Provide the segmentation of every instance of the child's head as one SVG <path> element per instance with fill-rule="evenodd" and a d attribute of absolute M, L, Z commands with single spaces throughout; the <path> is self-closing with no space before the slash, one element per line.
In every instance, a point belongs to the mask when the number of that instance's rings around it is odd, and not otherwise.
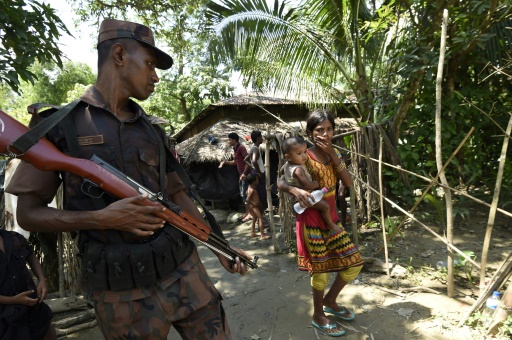
<path fill-rule="evenodd" d="M 251 139 L 255 144 L 257 143 L 259 138 L 262 138 L 262 134 L 261 131 L 257 130 L 253 130 L 251 134 Z"/>
<path fill-rule="evenodd" d="M 255 184 L 253 185 L 257 184 L 258 180 L 258 175 L 253 173 L 250 173 L 246 178 L 247 183 L 250 185 Z"/>
<path fill-rule="evenodd" d="M 307 145 L 305 140 L 302 137 L 299 136 L 295 137 L 290 137 L 284 140 L 282 147 L 282 150 L 285 155 L 286 160 L 290 163 L 299 165 L 303 165 L 307 159 Z"/>

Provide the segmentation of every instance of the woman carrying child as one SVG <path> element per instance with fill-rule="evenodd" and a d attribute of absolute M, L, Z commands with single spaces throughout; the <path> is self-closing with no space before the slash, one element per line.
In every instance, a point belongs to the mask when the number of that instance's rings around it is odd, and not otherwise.
<path fill-rule="evenodd" d="M 304 164 L 313 181 L 317 181 L 320 188 L 325 187 L 329 191 L 323 196 L 329 206 L 332 220 L 340 229 L 329 228 L 322 217 L 322 210 L 312 209 L 306 209 L 302 214 L 297 216 L 296 225 L 299 269 L 310 272 L 314 308 L 312 325 L 319 330 L 329 336 L 341 336 L 346 333 L 338 324 L 330 321 L 325 313 L 333 314 L 343 320 L 353 320 L 355 316 L 353 312 L 337 303 L 337 297 L 346 284 L 355 278 L 361 270 L 363 263 L 362 257 L 351 241 L 347 232 L 343 229 L 335 208 L 335 195 L 337 182 L 341 180 L 346 187 L 350 186 L 352 181 L 344 163 L 339 154 L 332 145 L 332 139 L 335 125 L 333 116 L 325 110 L 316 110 L 309 115 L 306 124 L 306 131 L 308 136 L 313 142 L 313 146 L 307 150 L 307 156 Z M 278 188 L 296 197 L 297 201 L 304 207 L 311 207 L 309 200 L 311 194 L 306 190 L 288 184 L 282 177 L 278 182 Z M 336 272 L 336 278 L 324 297 L 324 290 L 328 283 L 328 272 Z"/>

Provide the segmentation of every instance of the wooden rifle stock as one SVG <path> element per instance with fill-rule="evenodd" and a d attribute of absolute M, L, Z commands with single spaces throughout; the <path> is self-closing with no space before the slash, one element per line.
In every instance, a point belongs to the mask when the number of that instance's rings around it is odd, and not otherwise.
<path fill-rule="evenodd" d="M 41 139 L 21 155 L 11 145 L 30 129 L 0 110 L 0 154 L 21 159 L 30 163 L 39 170 L 48 171 L 64 171 L 72 173 L 92 182 L 105 191 L 120 199 L 141 195 L 136 189 L 92 161 L 69 156 L 63 153 L 45 138 Z M 154 214 L 177 228 L 196 239 L 210 248 L 233 260 L 236 256 L 253 268 L 257 267 L 256 263 L 251 261 L 229 247 L 225 240 L 221 240 L 212 233 L 209 226 L 182 210 L 179 215 L 167 208 L 165 210 Z M 155 201 L 148 199 L 142 202 L 148 206 L 163 206 Z"/>

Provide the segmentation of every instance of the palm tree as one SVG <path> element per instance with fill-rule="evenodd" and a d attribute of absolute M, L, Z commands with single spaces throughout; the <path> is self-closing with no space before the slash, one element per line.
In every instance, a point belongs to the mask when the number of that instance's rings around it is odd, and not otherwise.
<path fill-rule="evenodd" d="M 246 84 L 250 82 L 256 89 L 273 90 L 294 98 L 306 97 L 308 102 L 322 102 L 339 103 L 354 93 L 358 100 L 357 117 L 371 117 L 373 98 L 370 81 L 367 75 L 367 65 L 378 52 L 378 45 L 375 37 L 363 42 L 364 31 L 359 24 L 372 16 L 365 1 L 333 0 L 312 0 L 297 4 L 292 4 L 285 1 L 275 0 L 273 7 L 268 7 L 266 0 L 220 0 L 208 4 L 208 18 L 221 38 L 212 49 L 219 61 L 229 61 L 235 64 L 245 78 Z"/>

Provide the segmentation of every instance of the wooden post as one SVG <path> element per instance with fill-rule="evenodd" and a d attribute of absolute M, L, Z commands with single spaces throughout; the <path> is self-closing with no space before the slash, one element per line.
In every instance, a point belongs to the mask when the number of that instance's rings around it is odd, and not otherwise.
<path fill-rule="evenodd" d="M 446 36 L 448 20 L 448 10 L 444 9 L 443 13 L 441 39 L 440 46 L 440 51 L 436 81 L 436 100 L 435 121 L 436 129 L 435 138 L 436 160 L 437 169 L 440 174 L 441 184 L 449 185 L 443 170 L 441 170 L 443 166 L 442 156 L 441 111 L 442 86 L 444 59 L 445 59 L 446 43 Z M 444 197 L 445 197 L 446 211 L 446 236 L 447 240 L 450 244 L 453 243 L 453 206 L 451 196 L 451 191 L 446 191 Z M 452 249 L 449 246 L 447 249 L 448 255 L 447 289 L 447 293 L 448 297 L 452 298 L 454 294 L 454 254 Z"/>
<path fill-rule="evenodd" d="M 381 219 L 381 223 L 383 238 L 385 252 L 386 272 L 388 277 L 390 276 L 389 267 L 388 249 L 387 244 L 387 240 L 385 226 L 385 216 L 384 211 L 383 194 L 382 171 L 382 145 L 383 141 L 382 134 L 382 130 L 380 134 L 379 153 L 379 162 L 378 166 L 379 182 L 379 191 L 380 195 L 379 199 L 380 201 Z"/>
<path fill-rule="evenodd" d="M 487 256 L 488 250 L 490 243 L 498 203 L 503 176 L 504 169 L 507 157 L 506 155 L 507 153 L 509 138 L 512 128 L 512 115 L 509 120 L 501 152 L 497 177 L 494 190 L 493 198 L 489 214 L 484 242 L 482 250 L 481 270 L 480 277 L 480 292 L 482 293 L 485 287 L 485 276 Z"/>
<path fill-rule="evenodd" d="M 62 234 L 60 231 L 58 234 L 58 258 L 59 280 L 59 296 L 62 298 L 66 297 L 65 296 L 64 279 L 65 274 L 64 273 L 64 265 L 63 261 L 64 253 L 64 244 Z"/>
<path fill-rule="evenodd" d="M 270 126 L 267 127 L 266 136 L 265 161 L 266 186 L 268 213 L 269 211 L 269 220 L 272 232 L 272 240 L 274 247 L 274 252 L 277 253 L 281 250 L 278 244 L 276 234 L 273 209 L 271 193 L 270 176 L 270 148 L 271 144 L 270 131 Z"/>
<path fill-rule="evenodd" d="M 355 198 L 355 189 L 353 184 L 350 188 L 349 186 L 350 192 L 350 202 L 351 212 L 352 226 L 353 242 L 357 249 L 359 247 L 358 240 L 358 227 L 357 216 Z"/>

